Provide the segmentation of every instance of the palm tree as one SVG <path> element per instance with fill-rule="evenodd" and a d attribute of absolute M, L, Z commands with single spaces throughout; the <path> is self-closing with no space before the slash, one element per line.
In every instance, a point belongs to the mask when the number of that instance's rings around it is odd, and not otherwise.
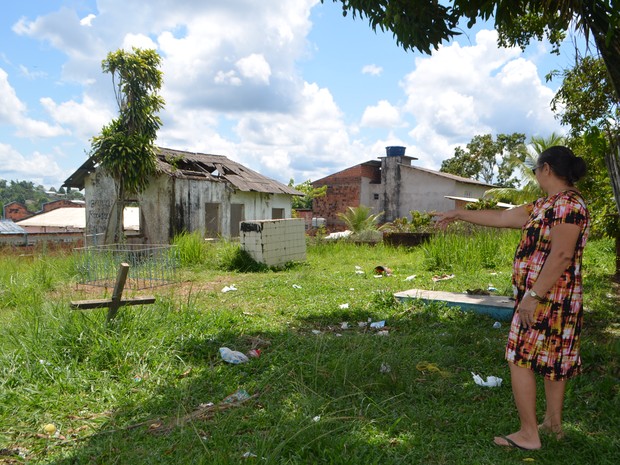
<path fill-rule="evenodd" d="M 518 171 L 521 175 L 522 182 L 520 188 L 496 188 L 485 191 L 484 197 L 507 201 L 515 205 L 519 205 L 533 201 L 545 195 L 544 194 L 537 182 L 533 169 L 537 165 L 537 161 L 540 154 L 548 148 L 557 145 L 564 145 L 566 138 L 553 132 L 548 138 L 532 136 L 530 139 L 529 151 L 523 161 L 515 157 L 509 158 L 509 162 L 513 169 Z"/>
<path fill-rule="evenodd" d="M 377 214 L 372 214 L 372 209 L 367 206 L 361 205 L 357 207 L 347 207 L 347 211 L 344 213 L 338 213 L 338 217 L 346 224 L 347 228 L 355 234 L 359 234 L 366 231 L 376 231 L 379 218 L 383 215 L 383 211 Z"/>

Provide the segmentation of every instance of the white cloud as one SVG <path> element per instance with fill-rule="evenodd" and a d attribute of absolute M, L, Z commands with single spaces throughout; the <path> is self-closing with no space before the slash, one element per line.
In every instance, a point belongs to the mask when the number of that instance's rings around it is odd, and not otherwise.
<path fill-rule="evenodd" d="M 399 110 L 395 107 L 385 100 L 380 100 L 376 106 L 370 106 L 365 109 L 361 121 L 361 126 L 384 127 L 393 127 L 402 125 Z"/>
<path fill-rule="evenodd" d="M 20 137 L 53 137 L 65 134 L 65 130 L 59 126 L 52 126 L 45 122 L 36 120 L 26 117 L 27 109 L 26 105 L 18 98 L 13 88 L 8 81 L 8 75 L 4 70 L 0 69 L 0 124 L 4 124 L 11 125 L 14 129 L 15 134 Z"/>
<path fill-rule="evenodd" d="M 157 44 L 150 38 L 144 34 L 130 34 L 125 35 L 122 46 L 123 50 L 131 51 L 132 47 L 144 49 L 152 49 L 157 50 L 158 48 Z"/>
<path fill-rule="evenodd" d="M 92 22 L 96 17 L 96 15 L 92 14 L 88 14 L 88 15 L 80 20 L 80 25 L 84 26 L 88 26 L 88 27 L 92 26 Z"/>
<path fill-rule="evenodd" d="M 294 2 L 237 0 L 128 2 L 119 0 L 99 0 L 91 15 L 78 14 L 66 8 L 50 14 L 17 22 L 13 31 L 55 47 L 64 57 L 62 75 L 55 85 L 78 82 L 82 86 L 60 98 L 51 91 L 27 102 L 32 108 L 39 104 L 50 118 L 50 123 L 30 120 L 28 110 L 0 70 L 0 123 L 22 128 L 22 135 L 58 135 L 67 132 L 84 144 L 114 116 L 114 98 L 110 76 L 101 73 L 101 61 L 109 51 L 134 46 L 157 49 L 161 56 L 166 106 L 161 115 L 164 125 L 158 135 L 158 143 L 164 146 L 226 155 L 284 183 L 292 176 L 298 181 L 317 178 L 384 154 L 385 145 L 405 145 L 409 154 L 420 157 L 419 165 L 437 168 L 442 160 L 452 155 L 456 145 L 465 145 L 475 134 L 493 132 L 550 132 L 558 127 L 549 110 L 550 89 L 543 85 L 532 62 L 523 59 L 519 49 L 497 49 L 495 31 L 481 31 L 472 46 L 451 45 L 442 47 L 430 57 L 417 58 L 409 73 L 403 76 L 398 93 L 364 95 L 358 96 L 356 113 L 344 114 L 339 105 L 346 105 L 328 79 L 309 82 L 300 74 L 312 44 L 306 43 L 311 26 L 310 11 L 320 0 L 299 0 Z M 357 63 L 352 73 L 369 75 L 378 90 L 388 81 L 381 65 Z M 370 56 L 368 62 L 387 64 Z M 396 67 L 389 67 L 392 77 Z"/>
<path fill-rule="evenodd" d="M 58 104 L 51 99 L 46 97 L 41 99 L 41 104 L 51 117 L 58 123 L 69 130 L 72 135 L 83 140 L 87 140 L 100 133 L 103 126 L 111 121 L 116 115 L 107 109 L 102 103 L 95 100 L 90 95 L 84 95 L 81 103 L 73 100 L 68 101 Z"/>
<path fill-rule="evenodd" d="M 369 74 L 373 76 L 378 76 L 382 74 L 383 70 L 383 68 L 374 64 L 369 64 L 371 65 L 365 65 L 362 69 L 362 74 Z"/>
<path fill-rule="evenodd" d="M 38 179 L 50 185 L 62 178 L 64 174 L 55 161 L 53 156 L 40 153 L 35 151 L 26 156 L 7 144 L 0 143 L 0 179 Z"/>
<path fill-rule="evenodd" d="M 271 74 L 271 69 L 269 63 L 267 62 L 262 54 L 254 53 L 237 61 L 236 65 L 242 75 L 250 80 L 264 85 L 268 85 Z"/>
<path fill-rule="evenodd" d="M 521 51 L 517 48 L 502 49 L 496 46 L 497 32 L 484 30 L 477 33 L 475 45 L 463 47 L 456 43 L 439 49 L 430 57 L 417 59 L 415 69 L 402 80 L 401 84 L 407 96 L 404 111 L 415 118 L 416 124 L 409 134 L 420 149 L 424 165 L 438 167 L 442 160 L 452 156 L 457 145 L 465 146 L 476 134 L 521 132 L 528 136 L 558 132 L 560 127 L 548 106 L 554 93 L 540 81 L 535 64 L 521 57 Z"/>

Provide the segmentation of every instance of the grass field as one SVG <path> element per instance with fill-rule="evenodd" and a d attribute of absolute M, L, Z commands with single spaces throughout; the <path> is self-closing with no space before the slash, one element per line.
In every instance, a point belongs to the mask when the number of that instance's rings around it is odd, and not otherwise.
<path fill-rule="evenodd" d="M 183 265 L 177 275 L 177 283 L 147 291 L 158 297 L 154 305 L 122 308 L 112 324 L 105 326 L 105 310 L 71 311 L 70 300 L 109 297 L 111 290 L 78 287 L 75 260 L 70 254 L 32 252 L 28 257 L 6 252 L 0 255 L 0 463 L 107 464 L 224 464 L 247 463 L 294 464 L 511 464 L 531 461 L 540 464 L 616 464 L 620 457 L 619 335 L 618 290 L 610 281 L 614 263 L 612 241 L 591 241 L 585 252 L 586 315 L 582 349 L 585 373 L 569 383 L 566 400 L 564 441 L 543 436 L 543 449 L 532 453 L 493 446 L 493 436 L 512 432 L 519 426 L 511 395 L 509 375 L 503 356 L 508 324 L 493 328 L 494 319 L 438 305 L 398 304 L 392 294 L 412 287 L 462 292 L 466 289 L 495 287 L 501 295 L 511 294 L 510 271 L 517 238 L 514 233 L 481 232 L 473 236 L 438 237 L 427 245 L 413 249 L 359 246 L 345 243 L 309 243 L 307 261 L 275 271 L 251 264 L 234 243 L 198 244 L 190 235 L 179 241 Z M 262 355 L 238 366 L 223 362 L 219 353 L 221 346 L 244 352 L 258 348 Z M 486 388 L 474 384 L 471 372 L 504 378 L 501 388 Z M 394 276 L 374 278 L 375 265 L 389 266 Z M 359 323 L 385 320 L 386 327 L 378 330 Z M 454 274 L 454 279 L 433 282 L 433 275 Z M 58 428 L 53 435 L 43 430 L 47 423 Z M 234 284 L 237 290 L 225 293 L 221 289 Z"/>

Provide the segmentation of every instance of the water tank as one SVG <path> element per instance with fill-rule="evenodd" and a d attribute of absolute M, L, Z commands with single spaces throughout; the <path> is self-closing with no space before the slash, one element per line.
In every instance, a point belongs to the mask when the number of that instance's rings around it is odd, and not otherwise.
<path fill-rule="evenodd" d="M 386 154 L 388 157 L 397 156 L 403 156 L 405 155 L 406 147 L 402 146 L 389 146 L 387 147 L 386 148 Z"/>

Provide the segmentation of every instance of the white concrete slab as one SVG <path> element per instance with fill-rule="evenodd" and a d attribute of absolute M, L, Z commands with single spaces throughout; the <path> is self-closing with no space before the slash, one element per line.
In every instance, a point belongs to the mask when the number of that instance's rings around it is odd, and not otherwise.
<path fill-rule="evenodd" d="M 416 289 L 411 289 L 393 294 L 398 301 L 419 300 L 429 303 L 434 301 L 439 302 L 443 302 L 452 307 L 458 307 L 464 311 L 473 311 L 478 313 L 487 314 L 499 320 L 508 320 L 512 319 L 514 307 L 514 301 L 505 296 L 500 296 L 470 295 L 462 293 Z"/>

